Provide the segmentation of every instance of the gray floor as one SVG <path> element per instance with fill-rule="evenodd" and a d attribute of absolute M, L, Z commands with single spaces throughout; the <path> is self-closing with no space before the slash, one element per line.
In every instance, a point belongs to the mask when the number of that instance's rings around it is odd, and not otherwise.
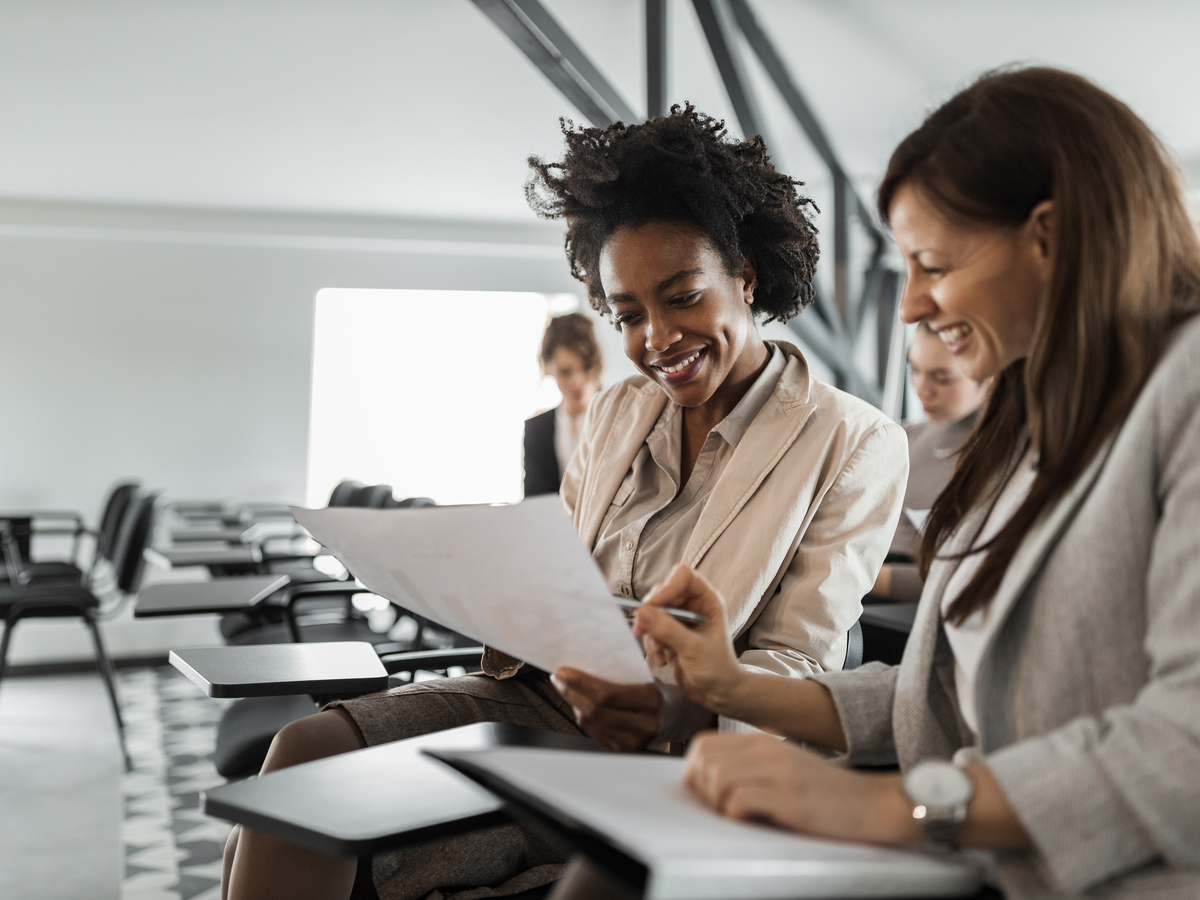
<path fill-rule="evenodd" d="M 0 683 L 0 897 L 33 900 L 113 900 L 119 896 L 121 869 L 121 762 L 111 707 L 98 674 L 9 678 Z"/>

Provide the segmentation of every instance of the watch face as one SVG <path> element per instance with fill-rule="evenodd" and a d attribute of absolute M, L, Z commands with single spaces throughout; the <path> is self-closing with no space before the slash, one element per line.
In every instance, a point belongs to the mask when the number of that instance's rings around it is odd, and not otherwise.
<path fill-rule="evenodd" d="M 921 763 L 912 769 L 905 777 L 903 783 L 904 791 L 913 802 L 933 808 L 954 807 L 968 802 L 973 792 L 972 782 L 962 770 L 946 762 L 929 761 Z"/>

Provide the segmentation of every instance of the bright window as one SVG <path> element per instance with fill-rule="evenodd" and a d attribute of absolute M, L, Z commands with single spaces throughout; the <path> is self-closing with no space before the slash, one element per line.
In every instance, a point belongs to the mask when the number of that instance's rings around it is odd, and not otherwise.
<path fill-rule="evenodd" d="M 393 484 L 395 497 L 428 496 L 442 504 L 518 501 L 522 495 L 522 420 L 539 410 L 555 406 L 560 399 L 552 379 L 542 379 L 536 358 L 548 312 L 564 312 L 578 303 L 570 296 L 523 293 L 393 290 L 324 289 L 316 297 L 307 494 L 309 506 L 324 506 L 333 487 L 343 479 Z"/>

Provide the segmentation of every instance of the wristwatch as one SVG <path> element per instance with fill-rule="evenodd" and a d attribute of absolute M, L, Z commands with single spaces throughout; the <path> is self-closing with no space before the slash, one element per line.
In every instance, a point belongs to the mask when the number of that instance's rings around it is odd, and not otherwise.
<path fill-rule="evenodd" d="M 968 805 L 974 791 L 974 786 L 969 776 L 962 769 L 946 761 L 928 760 L 918 764 L 904 776 L 902 790 L 913 805 L 913 818 L 921 825 L 930 848 L 945 851 L 956 850 L 959 826 L 965 819 Z"/>

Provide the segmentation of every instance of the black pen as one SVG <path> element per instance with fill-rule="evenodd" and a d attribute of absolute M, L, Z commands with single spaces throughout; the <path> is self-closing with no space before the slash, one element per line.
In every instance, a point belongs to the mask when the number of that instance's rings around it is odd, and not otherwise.
<path fill-rule="evenodd" d="M 708 621 L 706 616 L 679 608 L 659 606 L 659 610 L 687 624 L 702 624 Z M 613 600 L 621 607 L 625 609 L 636 610 L 642 607 L 643 602 L 632 599 L 613 595 Z"/>

